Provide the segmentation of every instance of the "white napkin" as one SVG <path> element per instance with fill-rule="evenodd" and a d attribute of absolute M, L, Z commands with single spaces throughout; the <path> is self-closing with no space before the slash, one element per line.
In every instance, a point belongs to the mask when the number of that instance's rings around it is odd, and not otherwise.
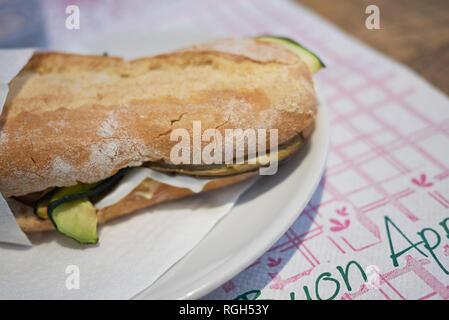
<path fill-rule="evenodd" d="M 95 246 L 83 246 L 54 232 L 43 232 L 28 235 L 35 246 L 27 249 L 5 244 L 0 245 L 0 299 L 129 299 L 148 287 L 175 263 L 195 247 L 220 219 L 229 212 L 238 198 L 255 180 L 251 179 L 228 187 L 151 207 L 107 223 L 99 229 L 100 243 Z"/>
<path fill-rule="evenodd" d="M 28 48 L 24 49 L 10 49 L 0 50 L 0 115 L 8 93 L 8 84 L 17 74 L 25 65 L 28 62 L 35 50 L 34 48 Z"/>
<path fill-rule="evenodd" d="M 25 49 L 14 49 L 0 50 L 0 115 L 1 115 L 9 90 L 8 85 L 9 83 L 25 65 L 31 57 L 35 49 L 31 48 Z M 25 235 L 18 226 L 14 217 L 1 193 L 0 194 L 0 242 L 4 242 L 30 246 L 31 244 Z M 0 127 L 0 137 L 2 135 Z"/>
<path fill-rule="evenodd" d="M 16 244 L 28 246 L 31 246 L 31 243 L 23 231 L 21 230 L 16 221 L 13 214 L 10 209 L 8 205 L 3 197 L 0 192 L 0 242 Z"/>

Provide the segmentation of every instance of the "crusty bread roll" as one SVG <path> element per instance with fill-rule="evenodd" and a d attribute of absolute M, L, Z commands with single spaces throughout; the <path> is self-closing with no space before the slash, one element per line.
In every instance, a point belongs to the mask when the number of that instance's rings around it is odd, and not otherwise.
<path fill-rule="evenodd" d="M 23 70 L 10 82 L 10 91 L 0 119 L 0 191 L 5 197 L 21 196 L 55 187 L 71 186 L 80 183 L 93 183 L 110 177 L 122 168 L 136 166 L 149 162 L 162 162 L 170 164 L 170 151 L 177 141 L 170 141 L 170 133 L 177 128 L 192 130 L 192 121 L 201 121 L 203 129 L 216 128 L 224 135 L 225 129 L 277 129 L 279 145 L 299 135 L 307 136 L 313 127 L 317 102 L 310 71 L 298 55 L 281 45 L 255 39 L 226 39 L 197 45 L 166 54 L 129 61 L 114 57 L 78 55 L 53 52 L 35 53 Z M 99 223 L 156 203 L 189 195 L 191 191 L 162 184 L 153 181 L 157 187 L 151 198 L 139 196 L 139 187 L 117 204 L 98 211 Z M 9 197 L 8 201 L 21 226 L 26 232 L 53 229 L 52 222 L 39 220 L 33 215 L 30 207 Z M 208 184 L 204 190 L 219 188 L 250 177 L 255 173 L 246 173 L 235 176 L 216 179 Z"/>
<path fill-rule="evenodd" d="M 170 150 L 177 143 L 170 140 L 170 132 L 176 128 L 191 129 L 193 120 L 201 120 L 203 128 L 217 128 L 224 134 L 224 129 L 243 128 L 278 128 L 279 144 L 292 138 L 312 123 L 316 112 L 316 98 L 310 72 L 297 55 L 280 45 L 251 39 L 217 41 L 167 54 L 130 61 L 111 57 L 74 55 L 58 53 L 37 53 L 10 84 L 10 92 L 0 119 L 0 192 L 6 196 L 18 196 L 56 186 L 70 186 L 78 182 L 91 183 L 107 178 L 125 166 L 137 166 L 146 161 L 170 161 Z"/>

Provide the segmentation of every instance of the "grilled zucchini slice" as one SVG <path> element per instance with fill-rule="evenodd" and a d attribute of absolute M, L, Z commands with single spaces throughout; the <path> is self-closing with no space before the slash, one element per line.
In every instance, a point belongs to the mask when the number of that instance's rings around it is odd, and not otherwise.
<path fill-rule="evenodd" d="M 301 58 L 307 65 L 312 74 L 321 69 L 325 67 L 325 65 L 319 57 L 315 54 L 298 43 L 291 39 L 284 37 L 266 35 L 256 38 L 261 40 L 275 43 L 279 43 L 285 46 L 293 51 L 298 54 Z"/>
<path fill-rule="evenodd" d="M 95 244 L 98 242 L 97 227 L 97 217 L 96 210 L 92 203 L 87 198 L 83 198 L 78 200 L 70 202 L 66 202 L 61 204 L 55 208 L 53 210 L 49 216 L 58 231 L 82 244 Z"/>
<path fill-rule="evenodd" d="M 37 216 L 42 219 L 50 219 L 57 230 L 61 233 L 83 244 L 94 244 L 98 242 L 98 236 L 96 231 L 97 225 L 97 217 L 95 208 L 89 199 L 103 192 L 121 179 L 129 168 L 119 170 L 114 176 L 102 181 L 90 184 L 86 184 L 80 183 L 74 186 L 59 188 L 55 188 L 47 193 L 35 203 L 34 211 Z"/>

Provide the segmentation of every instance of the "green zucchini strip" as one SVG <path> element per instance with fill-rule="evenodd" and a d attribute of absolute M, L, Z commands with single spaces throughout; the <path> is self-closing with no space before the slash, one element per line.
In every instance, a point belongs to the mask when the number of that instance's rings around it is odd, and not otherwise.
<path fill-rule="evenodd" d="M 114 175 L 100 182 L 95 183 L 88 186 L 88 189 L 77 193 L 65 195 L 58 199 L 50 202 L 47 209 L 49 217 L 51 221 L 51 214 L 54 209 L 60 205 L 67 202 L 72 202 L 84 198 L 88 198 L 93 196 L 104 191 L 115 183 L 119 181 L 125 174 L 128 168 L 125 168 L 120 170 Z M 89 186 L 93 186 L 90 189 Z"/>
<path fill-rule="evenodd" d="M 323 61 L 314 53 L 297 42 L 289 38 L 285 37 L 269 35 L 263 35 L 256 38 L 264 41 L 273 42 L 281 44 L 294 51 L 299 55 L 308 66 L 312 73 L 316 72 L 320 69 L 326 67 Z"/>
<path fill-rule="evenodd" d="M 57 187 L 56 187 L 43 195 L 35 204 L 33 210 L 34 213 L 39 219 L 44 220 L 48 219 L 47 208 L 48 210 L 48 205 L 53 197 L 61 188 Z"/>
<path fill-rule="evenodd" d="M 34 213 L 40 220 L 50 219 L 57 231 L 83 244 L 94 244 L 98 242 L 98 237 L 96 233 L 97 220 L 95 208 L 89 199 L 94 196 L 102 193 L 116 183 L 125 175 L 129 168 L 125 168 L 120 170 L 114 175 L 102 181 L 90 184 L 79 184 L 68 187 L 56 187 L 43 195 L 34 205 Z"/>

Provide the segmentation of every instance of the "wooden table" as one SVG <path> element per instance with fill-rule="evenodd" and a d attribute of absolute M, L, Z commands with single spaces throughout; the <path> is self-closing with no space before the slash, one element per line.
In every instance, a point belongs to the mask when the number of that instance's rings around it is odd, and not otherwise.
<path fill-rule="evenodd" d="M 449 95 L 449 0 L 339 0 L 335 1 L 329 0 L 295 0 L 338 26 L 350 34 L 394 59 L 408 66 L 441 90 Z M 370 30 L 365 27 L 365 21 L 368 16 L 365 12 L 366 7 L 371 4 L 376 4 L 380 10 L 380 30 L 374 29 Z"/>

